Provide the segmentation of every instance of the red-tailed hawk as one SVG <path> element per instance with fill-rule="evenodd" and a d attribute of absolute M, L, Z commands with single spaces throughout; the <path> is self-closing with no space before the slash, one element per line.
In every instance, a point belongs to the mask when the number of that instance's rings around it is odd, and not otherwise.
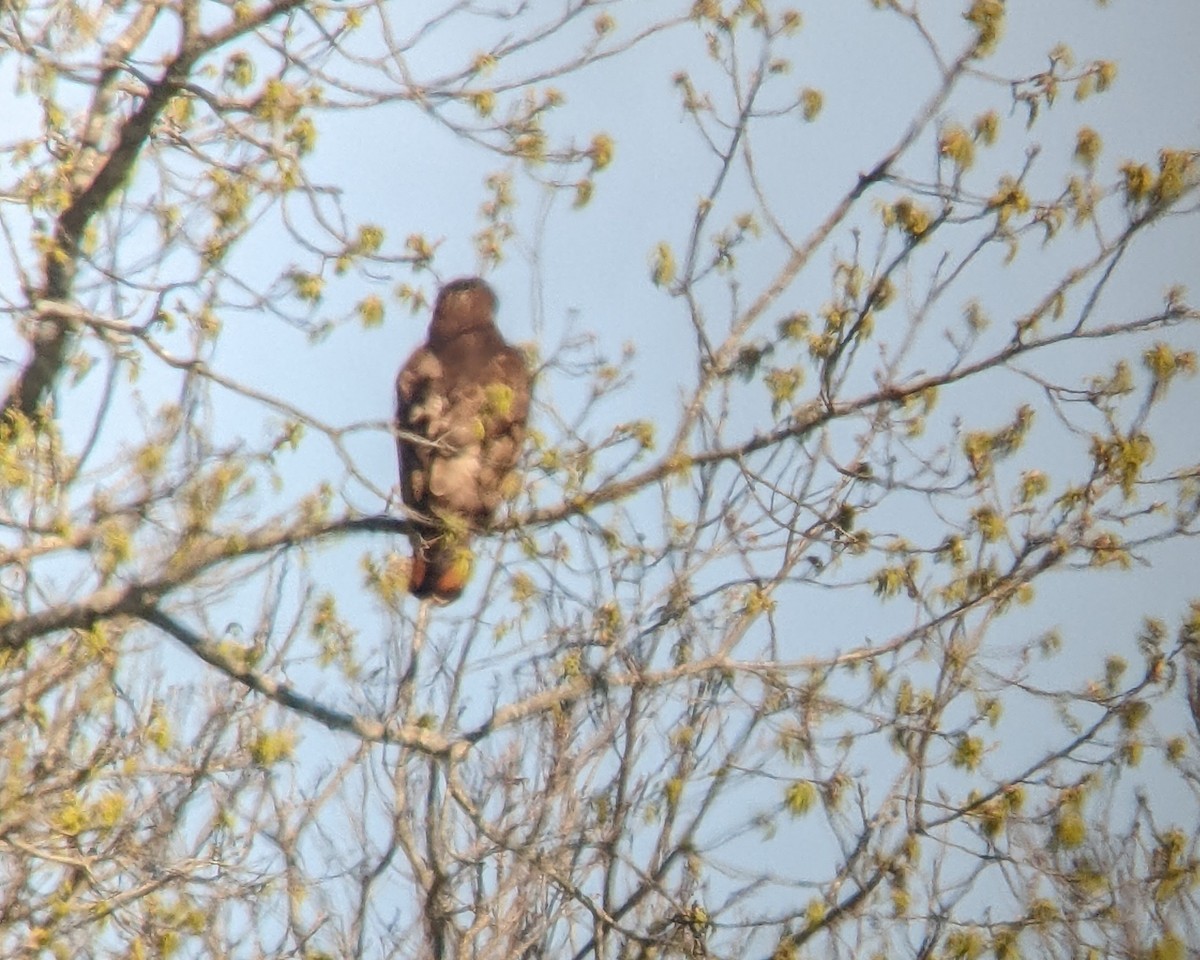
<path fill-rule="evenodd" d="M 508 483 L 522 447 L 531 396 L 531 376 L 523 354 L 505 341 L 494 323 L 497 297 L 482 279 L 470 278 L 451 281 L 439 291 L 426 343 L 414 352 L 397 375 L 397 424 L 402 500 L 414 511 L 413 560 L 409 588 L 414 595 L 447 603 L 460 596 L 471 573 L 470 536 L 488 526 L 499 504 L 511 490 Z"/>

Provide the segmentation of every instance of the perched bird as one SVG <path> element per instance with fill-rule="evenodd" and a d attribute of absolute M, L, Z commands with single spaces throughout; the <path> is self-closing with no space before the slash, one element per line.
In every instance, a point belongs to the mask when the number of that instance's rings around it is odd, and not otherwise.
<path fill-rule="evenodd" d="M 402 499 L 413 512 L 413 561 L 408 585 L 412 594 L 447 604 L 462 594 L 473 567 L 469 538 L 488 527 L 500 502 L 512 491 L 512 474 L 523 444 L 531 397 L 531 375 L 524 355 L 504 339 L 493 321 L 498 299 L 482 278 L 466 278 L 450 282 L 439 291 L 425 344 L 414 352 L 398 373 L 396 423 Z"/>

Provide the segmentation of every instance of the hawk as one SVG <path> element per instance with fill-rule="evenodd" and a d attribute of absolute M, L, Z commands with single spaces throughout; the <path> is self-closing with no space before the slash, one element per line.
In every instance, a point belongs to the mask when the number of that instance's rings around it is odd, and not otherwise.
<path fill-rule="evenodd" d="M 511 477 L 523 443 L 531 397 L 531 375 L 524 355 L 504 339 L 493 321 L 498 299 L 482 278 L 467 278 L 449 282 L 439 292 L 425 343 L 412 354 L 398 374 L 396 420 L 402 498 L 415 515 L 412 534 L 413 559 L 408 588 L 414 595 L 447 604 L 461 594 L 471 573 L 470 536 L 488 527 L 499 504 L 511 490 Z"/>

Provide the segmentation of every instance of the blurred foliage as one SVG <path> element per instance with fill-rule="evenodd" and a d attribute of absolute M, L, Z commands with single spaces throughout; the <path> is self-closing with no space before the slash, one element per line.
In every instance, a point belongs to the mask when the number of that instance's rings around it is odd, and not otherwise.
<path fill-rule="evenodd" d="M 805 163 L 846 144 L 861 90 L 822 89 L 797 47 L 814 29 L 796 9 L 768 0 L 446 5 L 422 21 L 411 5 L 380 2 L 97 3 L 17 0 L 0 9 L 0 77 L 13 94 L 0 177 L 7 359 L 0 447 L 0 955 L 16 957 L 998 957 L 1184 958 L 1196 936 L 1200 874 L 1200 599 L 1164 611 L 1140 574 L 1195 556 L 1200 470 L 1185 422 L 1196 408 L 1197 313 L 1182 286 L 1154 290 L 1127 267 L 1130 250 L 1197 234 L 1197 150 L 1147 142 L 1136 157 L 1113 156 L 1111 118 L 1098 107 L 1120 80 L 1115 60 L 1080 61 L 1062 42 L 1020 67 L 1003 0 L 926 4 L 871 0 L 856 14 L 929 62 L 932 87 L 833 195 L 806 192 Z M 649 357 L 653 377 L 677 387 L 674 409 L 648 409 L 639 392 L 647 358 L 593 330 L 530 346 L 540 400 L 518 486 L 460 604 L 437 610 L 411 600 L 390 484 L 366 469 L 361 438 L 391 447 L 386 411 L 363 423 L 330 414 L 331 384 L 306 368 L 349 338 L 369 354 L 379 327 L 427 309 L 443 262 L 442 237 L 352 214 L 345 198 L 359 171 L 389 165 L 370 133 L 400 116 L 425 121 L 491 167 L 470 203 L 482 270 L 557 242 L 522 211 L 560 195 L 584 219 L 619 209 L 605 181 L 638 152 L 572 105 L 576 74 L 599 83 L 666 38 L 696 55 L 652 78 L 677 101 L 678 130 L 652 131 L 693 151 L 699 198 L 637 250 L 604 221 L 651 303 L 677 334 L 673 355 Z M 1096 637 L 1065 619 L 1097 596 L 1121 596 L 1140 626 Z M 792 122 L 784 179 L 769 174 L 770 127 Z M 318 163 L 354 128 L 353 164 Z M 889 63 L 858 67 L 888 83 Z"/>

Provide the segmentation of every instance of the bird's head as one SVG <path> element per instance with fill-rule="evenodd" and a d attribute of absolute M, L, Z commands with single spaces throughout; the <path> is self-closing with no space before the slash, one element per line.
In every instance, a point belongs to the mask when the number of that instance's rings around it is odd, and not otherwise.
<path fill-rule="evenodd" d="M 492 326 L 498 302 L 496 295 L 485 281 L 477 277 L 453 280 L 443 286 L 438 295 L 429 332 L 431 340 L 446 340 L 451 339 L 469 330 Z"/>

